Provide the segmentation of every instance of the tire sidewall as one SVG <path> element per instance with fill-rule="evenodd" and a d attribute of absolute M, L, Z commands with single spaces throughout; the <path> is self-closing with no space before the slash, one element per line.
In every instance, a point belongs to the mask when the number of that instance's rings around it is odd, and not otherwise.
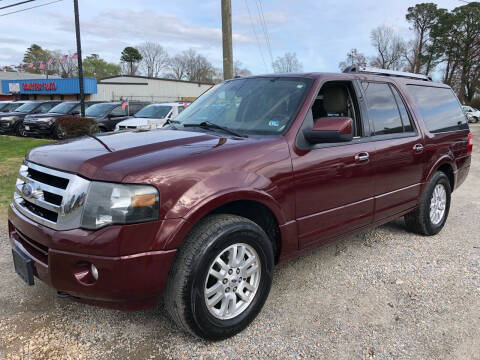
<path fill-rule="evenodd" d="M 446 175 L 440 172 L 435 175 L 430 183 L 426 194 L 425 203 L 424 215 L 425 219 L 425 223 L 428 233 L 432 235 L 436 234 L 441 231 L 445 224 L 447 220 L 449 212 L 451 200 L 451 188 L 449 180 Z M 441 222 L 437 224 L 433 224 L 430 218 L 430 206 L 433 192 L 435 188 L 438 184 L 442 184 L 444 186 L 446 193 L 446 203 L 445 212 L 443 218 Z"/>
<path fill-rule="evenodd" d="M 242 330 L 250 324 L 262 308 L 270 290 L 273 272 L 273 253 L 270 242 L 263 230 L 257 229 L 254 224 L 245 223 L 231 226 L 221 231 L 203 247 L 192 266 L 192 278 L 187 285 L 190 295 L 187 303 L 190 310 L 200 336 L 213 340 L 220 340 L 234 335 Z M 209 269 L 216 256 L 235 243 L 245 243 L 253 247 L 259 256 L 261 264 L 261 275 L 259 287 L 251 304 L 239 315 L 233 319 L 223 320 L 216 318 L 208 311 L 204 297 L 204 286 Z"/>

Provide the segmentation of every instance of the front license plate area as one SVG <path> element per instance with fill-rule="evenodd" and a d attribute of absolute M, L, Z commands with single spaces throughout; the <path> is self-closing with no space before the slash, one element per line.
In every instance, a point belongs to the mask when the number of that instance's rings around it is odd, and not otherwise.
<path fill-rule="evenodd" d="M 16 273 L 29 285 L 34 285 L 33 265 L 32 260 L 19 249 L 20 248 L 14 247 L 12 251 L 14 266 Z"/>

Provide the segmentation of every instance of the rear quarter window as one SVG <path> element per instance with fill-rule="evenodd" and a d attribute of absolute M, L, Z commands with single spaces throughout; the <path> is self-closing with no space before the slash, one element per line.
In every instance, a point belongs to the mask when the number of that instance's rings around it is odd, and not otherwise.
<path fill-rule="evenodd" d="M 464 114 L 457 98 L 450 88 L 441 88 L 416 85 L 408 85 L 408 89 L 415 101 L 418 109 L 421 114 L 427 128 L 431 133 L 435 133 L 459 130 L 460 129 L 468 129 L 468 125 Z"/>

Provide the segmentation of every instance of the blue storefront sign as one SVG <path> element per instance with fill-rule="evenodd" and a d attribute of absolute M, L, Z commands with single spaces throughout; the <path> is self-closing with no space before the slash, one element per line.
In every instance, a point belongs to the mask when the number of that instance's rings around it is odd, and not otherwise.
<path fill-rule="evenodd" d="M 74 94 L 80 94 L 78 78 L 63 78 L 59 79 L 33 79 L 11 80 L 2 80 L 2 94 L 36 94 L 53 95 L 57 94 L 61 95 Z M 85 94 L 97 94 L 97 80 L 94 78 L 84 78 L 84 90 Z"/>

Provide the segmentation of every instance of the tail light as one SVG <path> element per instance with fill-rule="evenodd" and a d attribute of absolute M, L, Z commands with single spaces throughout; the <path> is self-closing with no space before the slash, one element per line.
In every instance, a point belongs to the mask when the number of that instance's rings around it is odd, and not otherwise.
<path fill-rule="evenodd" d="M 472 153 L 473 149 L 473 137 L 472 133 L 469 133 L 468 137 L 467 148 L 467 155 L 470 155 Z"/>

